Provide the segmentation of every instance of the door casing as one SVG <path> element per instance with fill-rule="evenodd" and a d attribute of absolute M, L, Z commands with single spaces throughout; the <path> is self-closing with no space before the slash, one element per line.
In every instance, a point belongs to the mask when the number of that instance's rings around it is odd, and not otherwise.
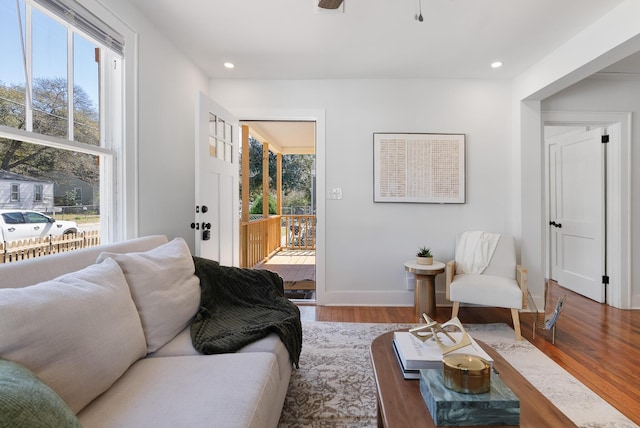
<path fill-rule="evenodd" d="M 610 140 L 606 164 L 607 177 L 606 202 L 607 209 L 605 226 L 607 230 L 606 252 L 607 256 L 607 273 L 609 277 L 609 285 L 606 291 L 606 300 L 609 305 L 622 309 L 631 309 L 632 300 L 630 235 L 631 229 L 631 113 L 621 112 L 542 112 L 542 126 L 562 126 L 605 127 L 609 129 Z M 544 254 L 546 278 L 549 278 L 550 254 L 549 240 L 548 209 L 549 199 L 548 190 L 545 190 L 544 201 L 544 216 L 546 220 L 543 229 L 545 239 Z M 549 160 L 545 158 L 544 175 L 546 181 L 548 176 Z M 548 189 L 547 182 L 544 187 Z"/>
<path fill-rule="evenodd" d="M 241 122 L 246 121 L 316 121 L 316 146 L 315 150 L 316 166 L 316 192 L 317 196 L 316 209 L 316 304 L 321 305 L 326 301 L 326 285 L 325 267 L 326 259 L 325 254 L 326 250 L 325 235 L 326 192 L 325 177 L 326 154 L 325 131 L 326 125 L 324 109 L 276 109 L 230 108 L 231 113 Z"/>

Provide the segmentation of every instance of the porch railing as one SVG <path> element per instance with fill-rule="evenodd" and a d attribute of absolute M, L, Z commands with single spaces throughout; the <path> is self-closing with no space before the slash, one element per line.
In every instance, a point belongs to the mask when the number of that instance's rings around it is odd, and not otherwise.
<path fill-rule="evenodd" d="M 96 246 L 100 244 L 100 235 L 99 231 L 87 231 L 74 234 L 68 234 L 60 236 L 49 236 L 24 240 L 4 242 L 0 242 L 0 263 L 7 263 L 59 253 L 83 248 Z"/>
<path fill-rule="evenodd" d="M 240 267 L 251 267 L 263 261 L 282 248 L 293 249 L 315 249 L 316 227 L 315 215 L 283 215 L 281 216 L 273 216 L 252 221 L 240 223 L 240 234 L 241 250 Z"/>
<path fill-rule="evenodd" d="M 240 223 L 240 236 L 241 248 L 240 267 L 252 267 L 266 259 L 270 254 L 279 249 L 280 245 L 280 216 L 274 216 L 252 221 Z"/>
<path fill-rule="evenodd" d="M 283 229 L 285 234 L 282 246 L 289 249 L 315 249 L 316 239 L 316 220 L 315 215 L 281 215 Z"/>

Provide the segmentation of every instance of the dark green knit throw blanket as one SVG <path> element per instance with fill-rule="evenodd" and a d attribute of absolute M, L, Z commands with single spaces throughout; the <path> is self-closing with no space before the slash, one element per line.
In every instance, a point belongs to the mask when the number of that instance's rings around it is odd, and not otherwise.
<path fill-rule="evenodd" d="M 200 308 L 191 325 L 191 336 L 194 347 L 200 352 L 206 354 L 214 354 L 234 352 L 246 345 L 264 337 L 273 332 L 277 333 L 289 352 L 292 361 L 297 368 L 302 345 L 302 329 L 299 309 L 284 296 L 283 281 L 278 274 L 265 270 L 256 270 L 222 266 L 215 261 L 197 257 L 193 257 L 195 265 L 195 274 L 200 278 L 201 292 Z"/>

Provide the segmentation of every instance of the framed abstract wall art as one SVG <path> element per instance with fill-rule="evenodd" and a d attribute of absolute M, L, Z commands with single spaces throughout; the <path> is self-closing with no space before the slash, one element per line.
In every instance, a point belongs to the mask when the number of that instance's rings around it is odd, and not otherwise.
<path fill-rule="evenodd" d="M 374 202 L 442 203 L 465 203 L 465 134 L 373 133 L 374 151 Z"/>

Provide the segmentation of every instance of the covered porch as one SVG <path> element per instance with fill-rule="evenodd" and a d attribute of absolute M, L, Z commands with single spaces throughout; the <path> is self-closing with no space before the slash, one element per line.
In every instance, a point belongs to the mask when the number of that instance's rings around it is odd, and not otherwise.
<path fill-rule="evenodd" d="M 282 249 L 272 257 L 265 261 L 254 266 L 257 269 L 266 269 L 277 273 L 283 278 L 284 282 L 285 293 L 289 299 L 315 300 L 315 281 L 316 277 L 315 260 L 315 250 L 312 249 L 308 250 L 295 249 L 291 250 L 286 249 Z"/>
<path fill-rule="evenodd" d="M 315 300 L 315 281 L 316 277 L 315 260 L 316 238 L 316 221 L 312 190 L 312 203 L 303 214 L 283 214 L 282 165 L 282 154 L 315 154 L 315 122 L 260 122 L 250 121 L 242 124 L 242 212 L 240 224 L 240 266 L 245 267 L 267 269 L 278 273 L 283 279 L 287 296 L 292 299 Z M 249 175 L 249 135 L 262 144 L 262 201 L 269 201 L 269 197 L 275 189 L 276 214 L 269 214 L 269 203 L 262 203 L 263 212 L 261 218 L 251 218 L 250 213 Z M 276 171 L 275 188 L 271 189 L 269 181 L 269 151 L 276 154 Z"/>

